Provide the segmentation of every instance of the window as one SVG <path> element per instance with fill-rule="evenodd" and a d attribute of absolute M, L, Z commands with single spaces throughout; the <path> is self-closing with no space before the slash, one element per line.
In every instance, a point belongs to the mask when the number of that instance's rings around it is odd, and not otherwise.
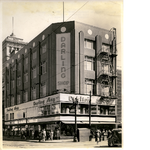
<path fill-rule="evenodd" d="M 42 63 L 41 64 L 41 74 L 45 74 L 47 70 L 47 64 L 48 63 L 44 62 Z"/>
<path fill-rule="evenodd" d="M 18 77 L 17 80 L 17 86 L 20 86 L 21 84 L 21 77 Z"/>
<path fill-rule="evenodd" d="M 20 94 L 17 94 L 17 104 L 20 104 L 21 103 L 20 99 L 21 101 L 20 97 Z"/>
<path fill-rule="evenodd" d="M 107 45 L 102 44 L 102 51 L 106 52 L 110 52 L 110 47 L 111 46 Z"/>
<path fill-rule="evenodd" d="M 7 90 L 9 90 L 9 83 L 7 83 Z"/>
<path fill-rule="evenodd" d="M 36 99 L 36 90 L 34 86 L 32 89 L 32 100 Z"/>
<path fill-rule="evenodd" d="M 96 106 L 91 106 L 91 114 L 97 114 L 97 110 Z"/>
<path fill-rule="evenodd" d="M 6 114 L 6 121 L 8 121 L 8 114 Z"/>
<path fill-rule="evenodd" d="M 25 112 L 23 112 L 23 118 L 25 118 Z"/>
<path fill-rule="evenodd" d="M 33 59 L 36 59 L 36 54 L 38 53 L 34 52 L 33 55 Z"/>
<path fill-rule="evenodd" d="M 41 86 L 41 97 L 42 97 L 46 96 L 46 84 L 44 82 Z"/>
<path fill-rule="evenodd" d="M 28 82 L 28 73 L 25 73 L 24 76 L 24 82 Z"/>
<path fill-rule="evenodd" d="M 94 49 L 94 43 L 93 45 L 94 42 L 90 40 L 86 39 L 85 39 L 84 43 L 84 47 L 90 49 Z"/>
<path fill-rule="evenodd" d="M 14 96 L 11 96 L 11 106 L 14 106 Z"/>
<path fill-rule="evenodd" d="M 14 80 L 12 80 L 11 83 L 11 87 L 14 88 Z"/>
<path fill-rule="evenodd" d="M 13 120 L 14 118 L 14 113 L 10 113 L 10 120 Z"/>
<path fill-rule="evenodd" d="M 36 78 L 36 68 L 35 66 L 32 70 L 32 77 L 35 78 Z"/>
<path fill-rule="evenodd" d="M 28 56 L 27 58 L 26 56 L 25 61 L 25 62 L 23 63 L 28 64 Z"/>
<path fill-rule="evenodd" d="M 86 94 L 90 94 L 90 90 L 91 91 L 91 95 L 93 95 L 94 89 L 94 80 L 87 79 L 85 80 L 84 93 Z"/>
<path fill-rule="evenodd" d="M 101 91 L 101 95 L 104 96 L 109 96 L 109 87 L 103 87 Z"/>
<path fill-rule="evenodd" d="M 41 47 L 42 53 L 44 53 L 46 52 L 46 44 L 42 45 L 42 49 Z"/>
<path fill-rule="evenodd" d="M 94 58 L 92 57 L 85 56 L 84 67 L 85 70 L 95 70 L 95 66 L 94 68 L 95 65 Z"/>
<path fill-rule="evenodd" d="M 28 92 L 26 90 L 24 93 L 24 102 L 27 102 L 28 100 Z"/>
<path fill-rule="evenodd" d="M 109 72 L 109 65 L 102 65 L 102 72 L 108 74 Z"/>

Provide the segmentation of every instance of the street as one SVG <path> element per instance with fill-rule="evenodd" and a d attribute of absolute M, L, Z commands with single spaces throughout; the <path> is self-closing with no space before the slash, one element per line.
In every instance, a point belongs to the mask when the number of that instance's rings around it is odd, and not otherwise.
<path fill-rule="evenodd" d="M 5 139 L 3 142 L 3 149 L 8 149 L 12 148 L 10 149 L 25 148 L 36 148 L 40 149 L 47 148 L 93 148 L 108 147 L 108 142 L 106 141 L 99 142 L 99 144 L 97 144 L 94 140 L 90 141 L 82 142 L 73 142 L 73 139 L 56 140 L 50 141 L 40 142 L 37 140 L 21 140 L 17 139 L 13 138 L 15 139 Z"/>

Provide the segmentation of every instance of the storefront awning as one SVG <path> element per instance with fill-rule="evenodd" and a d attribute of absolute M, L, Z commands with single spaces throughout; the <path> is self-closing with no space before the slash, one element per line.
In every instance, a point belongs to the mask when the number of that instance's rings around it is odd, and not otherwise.
<path fill-rule="evenodd" d="M 91 124 L 118 124 L 120 123 L 112 122 L 103 122 L 97 121 L 99 122 L 91 122 Z M 77 121 L 77 124 L 89 124 L 89 122 L 85 121 Z M 75 122 L 67 121 L 61 121 L 65 124 L 75 124 Z"/>

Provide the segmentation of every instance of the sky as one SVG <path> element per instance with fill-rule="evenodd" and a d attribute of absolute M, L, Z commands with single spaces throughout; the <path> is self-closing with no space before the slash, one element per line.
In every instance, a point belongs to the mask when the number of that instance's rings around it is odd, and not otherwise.
<path fill-rule="evenodd" d="M 25 42 L 29 42 L 30 41 L 42 31 L 50 25 L 50 24 L 63 21 L 63 1 L 38 1 L 34 0 L 36 1 L 2 1 L 2 40 L 3 40 L 12 33 L 12 29 L 13 30 L 16 37 L 22 38 Z M 87 24 L 88 24 L 109 30 L 114 26 L 117 30 L 117 45 L 118 55 L 117 66 L 120 70 L 121 69 L 122 63 L 121 59 L 122 57 L 122 39 L 121 41 L 122 33 L 122 19 L 123 15 L 122 2 L 121 0 L 115 1 L 104 1 L 98 0 L 100 1 L 64 1 L 64 21 L 73 21 L 73 20 Z M 12 17 L 14 17 L 14 29 L 12 26 Z"/>

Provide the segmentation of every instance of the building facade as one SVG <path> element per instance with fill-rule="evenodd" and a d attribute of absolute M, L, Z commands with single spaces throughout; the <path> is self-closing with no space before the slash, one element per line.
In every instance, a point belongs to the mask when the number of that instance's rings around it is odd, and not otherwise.
<path fill-rule="evenodd" d="M 118 69 L 117 70 L 117 122 L 120 123 L 118 122 L 122 123 L 122 70 Z"/>
<path fill-rule="evenodd" d="M 69 22 L 55 23 L 51 25 L 43 31 L 9 59 L 5 61 L 4 72 L 4 88 L 5 124 L 8 128 L 16 128 L 19 130 L 26 128 L 27 126 L 30 131 L 34 131 L 40 128 L 50 129 L 59 131 L 61 135 L 68 135 L 73 134 L 74 128 L 75 121 L 74 117 L 75 110 L 73 106 L 74 101 L 78 101 L 77 110 L 77 121 L 78 127 L 89 127 L 89 110 L 91 108 L 91 124 L 93 128 L 107 129 L 115 127 L 117 122 L 116 118 L 117 114 L 117 88 L 116 84 L 117 80 L 116 65 L 117 59 L 116 36 L 116 29 L 107 30 L 74 21 Z M 91 92 L 91 107 L 89 108 L 90 90 Z"/>

